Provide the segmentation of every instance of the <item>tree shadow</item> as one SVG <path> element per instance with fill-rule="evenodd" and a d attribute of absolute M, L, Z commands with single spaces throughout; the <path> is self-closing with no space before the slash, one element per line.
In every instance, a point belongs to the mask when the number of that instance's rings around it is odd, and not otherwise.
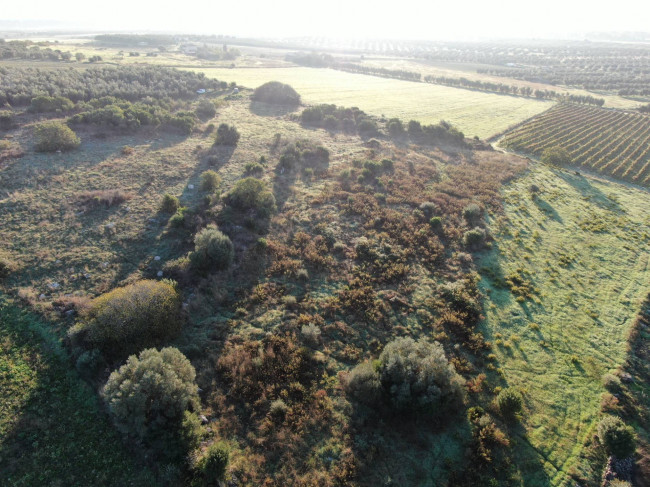
<path fill-rule="evenodd" d="M 276 205 L 279 211 L 283 210 L 284 205 L 291 195 L 291 190 L 298 176 L 298 171 L 295 169 L 291 170 L 279 167 L 276 167 L 273 185 L 273 193 L 276 200 Z"/>
<path fill-rule="evenodd" d="M 291 104 L 293 105 L 275 104 L 258 101 L 251 101 L 250 110 L 255 115 L 267 117 L 280 117 L 295 112 L 299 107 L 299 105 Z"/>
<path fill-rule="evenodd" d="M 556 174 L 575 189 L 585 198 L 589 201 L 604 209 L 621 213 L 625 212 L 618 202 L 610 198 L 599 189 L 590 183 L 589 179 L 578 172 L 573 173 L 565 171 L 556 171 Z"/>
<path fill-rule="evenodd" d="M 563 223 L 563 219 L 559 214 L 548 202 L 543 199 L 538 195 L 535 195 L 532 200 L 539 210 L 547 216 L 553 220 L 559 223 Z"/>

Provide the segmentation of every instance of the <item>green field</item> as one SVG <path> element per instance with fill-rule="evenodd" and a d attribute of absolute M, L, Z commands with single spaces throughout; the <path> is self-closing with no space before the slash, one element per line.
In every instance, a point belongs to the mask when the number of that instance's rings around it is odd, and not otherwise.
<path fill-rule="evenodd" d="M 293 68 L 196 69 L 209 76 L 230 82 L 234 81 L 243 86 L 254 88 L 268 81 L 275 80 L 290 84 L 301 94 L 303 101 L 310 104 L 331 103 L 343 106 L 356 106 L 370 114 L 401 118 L 406 121 L 413 119 L 426 123 L 436 123 L 443 119 L 455 125 L 468 136 L 489 137 L 549 108 L 552 102 L 534 100 L 504 95 L 490 94 L 455 88 L 348 73 L 327 69 L 297 67 Z"/>
<path fill-rule="evenodd" d="M 525 486 L 569 486 L 571 474 L 586 473 L 579 459 L 583 445 L 594 434 L 602 394 L 605 390 L 601 383 L 601 376 L 624 362 L 628 331 L 650 286 L 650 268 L 648 264 L 648 247 L 650 194 L 646 191 L 586 178 L 575 174 L 536 165 L 528 174 L 507 187 L 505 214 L 492 222 L 496 249 L 479 263 L 483 277 L 483 289 L 486 293 L 487 333 L 493 344 L 506 382 L 525 391 L 527 410 L 524 416 L 526 439 L 520 437 L 516 450 Z M 517 299 L 503 284 L 503 277 L 517 272 L 533 286 L 532 299 Z M 542 462 L 546 476 L 530 476 L 528 470 Z M 532 198 L 528 188 L 534 184 L 540 188 L 539 196 Z"/>

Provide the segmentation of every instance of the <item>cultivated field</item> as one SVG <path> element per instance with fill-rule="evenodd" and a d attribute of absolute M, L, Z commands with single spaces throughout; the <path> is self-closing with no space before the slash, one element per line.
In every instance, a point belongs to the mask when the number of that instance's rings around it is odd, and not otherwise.
<path fill-rule="evenodd" d="M 504 147 L 538 156 L 546 149 L 552 147 L 561 147 L 569 152 L 573 164 L 640 184 L 646 185 L 650 184 L 650 117 L 641 114 L 610 110 L 571 104 L 565 104 L 556 107 L 516 129 L 505 137 L 501 143 Z"/>
<path fill-rule="evenodd" d="M 356 106 L 370 114 L 401 118 L 405 121 L 413 119 L 425 123 L 436 123 L 443 119 L 456 126 L 468 136 L 477 135 L 484 139 L 549 108 L 552 103 L 516 97 L 476 92 L 468 90 L 341 72 L 334 70 L 299 67 L 294 68 L 260 69 L 201 69 L 197 70 L 217 79 L 236 82 L 247 87 L 254 88 L 268 81 L 275 80 L 290 84 L 300 93 L 304 102 L 309 104 L 332 103 L 343 106 Z"/>
<path fill-rule="evenodd" d="M 644 190 L 629 188 L 616 183 L 597 181 L 564 171 L 538 166 L 505 188 L 505 213 L 491 224 L 496 240 L 494 252 L 481 259 L 482 286 L 486 295 L 486 332 L 492 340 L 507 384 L 525 389 L 526 412 L 524 422 L 527 438 L 517 440 L 519 463 L 526 486 L 569 486 L 571 475 L 594 475 L 582 460 L 584 445 L 591 446 L 603 392 L 602 376 L 625 361 L 627 333 L 650 286 L 650 269 L 648 258 L 650 194 Z M 530 287 L 531 298 L 518 298 L 501 284 L 516 274 Z M 529 190 L 532 184 L 539 188 L 539 195 L 533 198 Z M 542 463 L 544 472 L 530 473 Z"/>

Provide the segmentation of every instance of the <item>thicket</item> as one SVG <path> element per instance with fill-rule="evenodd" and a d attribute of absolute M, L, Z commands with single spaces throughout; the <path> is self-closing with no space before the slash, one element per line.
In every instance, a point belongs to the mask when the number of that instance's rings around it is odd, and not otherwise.
<path fill-rule="evenodd" d="M 16 40 L 7 42 L 0 42 L 0 59 L 21 59 L 53 61 L 61 61 L 65 62 L 70 61 L 72 57 L 72 53 L 68 51 L 63 51 L 59 49 L 52 49 L 50 43 L 46 42 L 41 42 L 37 43 L 27 40 Z"/>
<path fill-rule="evenodd" d="M 542 162 L 556 166 L 563 166 L 567 165 L 571 163 L 571 157 L 568 151 L 562 147 L 554 146 L 555 147 L 550 147 L 544 150 L 541 157 Z"/>
<path fill-rule="evenodd" d="M 161 127 L 169 131 L 176 132 L 186 135 L 190 134 L 196 124 L 196 117 L 193 112 L 181 111 L 174 113 L 170 112 L 170 104 L 162 100 L 155 100 L 148 98 L 140 102 L 133 103 L 113 97 L 103 97 L 98 99 L 92 99 L 87 103 L 78 105 L 83 111 L 71 117 L 67 122 L 72 125 L 89 124 L 99 127 L 123 132 L 132 133 L 143 127 Z"/>
<path fill-rule="evenodd" d="M 188 100 L 193 99 L 198 89 L 218 90 L 227 88 L 227 83 L 208 78 L 202 73 L 193 73 L 170 68 L 147 66 L 126 66 L 112 67 L 104 66 L 81 70 L 69 68 L 55 69 L 46 69 L 27 67 L 0 67 L 0 105 L 23 106 L 29 105 L 32 99 L 41 95 L 69 98 L 73 103 L 109 96 L 132 102 L 143 100 L 148 97 L 159 99 Z"/>
<path fill-rule="evenodd" d="M 329 152 L 325 147 L 318 143 L 307 139 L 301 139 L 288 143 L 282 150 L 277 168 L 278 170 L 291 171 L 297 169 L 305 170 L 310 169 L 317 173 L 321 173 L 327 170 L 329 166 Z"/>
<path fill-rule="evenodd" d="M 296 105 L 300 104 L 300 96 L 290 85 L 275 81 L 271 81 L 262 85 L 255 89 L 251 99 L 258 101 L 275 104 Z"/>
<path fill-rule="evenodd" d="M 391 410 L 403 413 L 422 412 L 439 415 L 453 407 L 462 404 L 464 393 L 464 380 L 449 363 L 442 347 L 438 342 L 416 341 L 411 338 L 399 338 L 387 344 L 375 363 L 362 363 L 350 372 L 346 386 L 348 393 L 359 402 L 375 407 L 385 405 Z"/>
<path fill-rule="evenodd" d="M 35 149 L 40 152 L 46 152 L 67 151 L 77 148 L 81 141 L 74 131 L 67 126 L 59 122 L 45 122 L 36 126 L 34 130 L 35 145 Z"/>
<path fill-rule="evenodd" d="M 70 332 L 72 343 L 88 350 L 95 348 L 101 351 L 105 358 L 112 361 L 118 361 L 147 347 L 160 346 L 180 332 L 182 321 L 180 313 L 180 297 L 173 284 L 167 281 L 142 280 L 124 287 L 117 288 L 94 299 L 89 308 Z"/>
<path fill-rule="evenodd" d="M 523 399 L 519 391 L 513 388 L 505 388 L 497 395 L 496 401 L 499 411 L 504 418 L 511 419 L 522 410 L 523 403 Z"/>
<path fill-rule="evenodd" d="M 131 355 L 123 366 L 112 372 L 102 392 L 103 397 L 114 422 L 120 431 L 130 437 L 141 441 L 163 458 L 174 461 L 182 460 L 188 452 L 197 447 L 202 433 L 199 421 L 195 413 L 201 409 L 195 370 L 187 358 L 177 348 L 167 347 L 159 351 L 155 349 L 145 349 L 137 355 Z"/>

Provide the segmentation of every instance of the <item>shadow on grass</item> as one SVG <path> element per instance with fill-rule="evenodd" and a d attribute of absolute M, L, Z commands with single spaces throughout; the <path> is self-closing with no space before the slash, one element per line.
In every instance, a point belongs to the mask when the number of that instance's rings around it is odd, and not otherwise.
<path fill-rule="evenodd" d="M 611 199 L 595 186 L 589 182 L 590 181 L 579 173 L 573 173 L 566 171 L 556 171 L 556 175 L 574 188 L 584 197 L 601 208 L 620 213 L 624 213 L 626 211 L 616 201 Z"/>
<path fill-rule="evenodd" d="M 251 101 L 250 108 L 251 112 L 256 115 L 260 116 L 269 117 L 280 117 L 296 111 L 299 107 L 299 105 L 290 105 L 274 104 L 257 101 Z"/>
<path fill-rule="evenodd" d="M 553 220 L 559 223 L 563 223 L 563 219 L 559 214 L 548 202 L 543 199 L 538 195 L 531 199 L 540 211 L 549 217 Z"/>
<path fill-rule="evenodd" d="M 18 382 L 18 376 L 8 378 L 2 400 L 12 405 L 9 416 L 0 415 L 2 435 L 0 439 L 0 470 L 7 485 L 101 485 L 114 486 L 134 484 L 146 486 L 155 484 L 153 475 L 146 467 L 136 464 L 100 407 L 95 393 L 69 366 L 67 354 L 52 331 L 52 327 L 0 296 L 0 336 L 8 350 L 3 350 L 4 359 L 14 370 L 26 375 L 30 379 Z"/>

